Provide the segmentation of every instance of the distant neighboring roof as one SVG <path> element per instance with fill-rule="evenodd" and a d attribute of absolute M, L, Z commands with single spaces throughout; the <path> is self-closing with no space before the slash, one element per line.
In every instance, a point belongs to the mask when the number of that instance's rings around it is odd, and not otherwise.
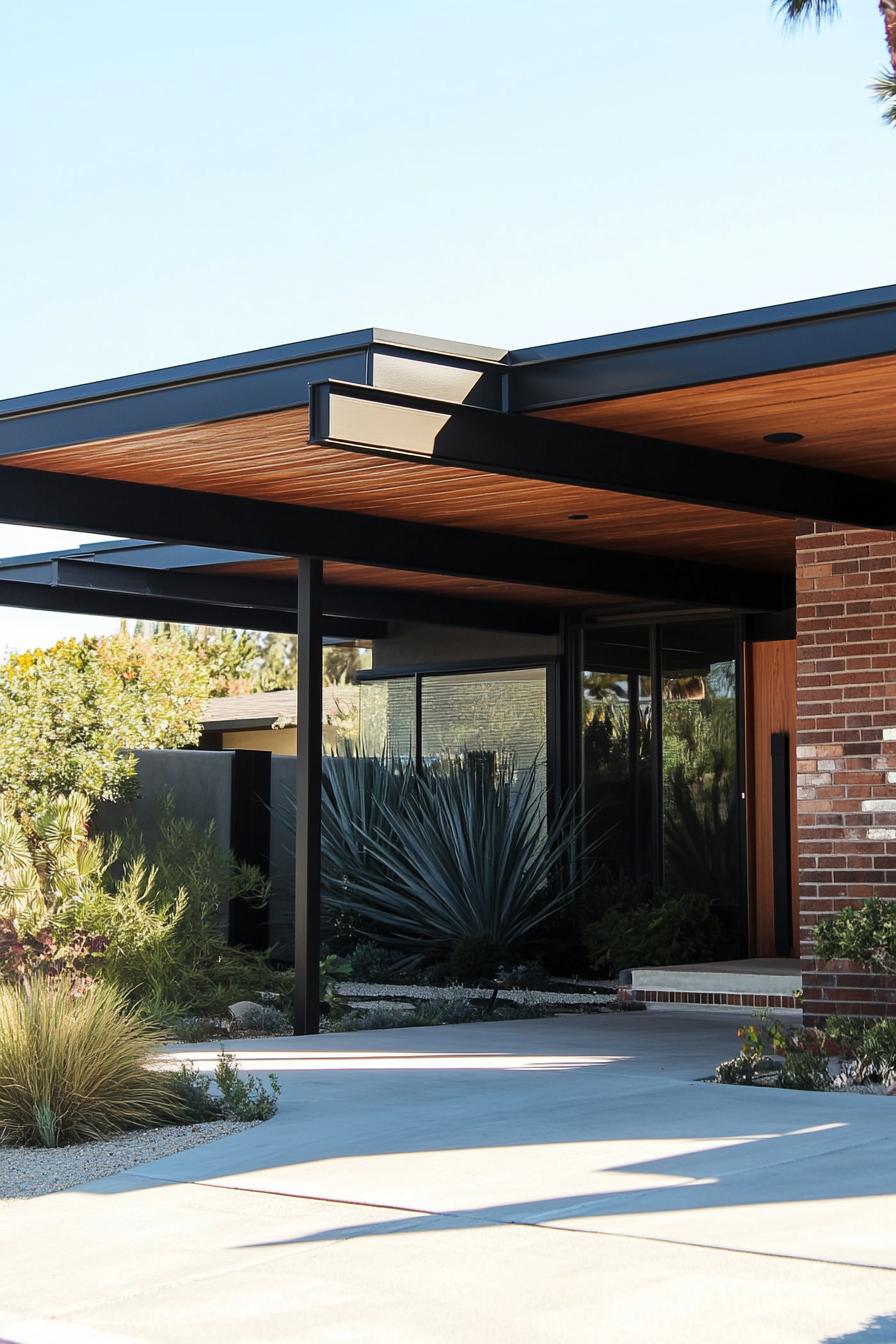
<path fill-rule="evenodd" d="M 212 698 L 205 702 L 202 719 L 204 729 L 219 732 L 271 728 L 279 721 L 285 721 L 285 727 L 296 723 L 296 691 L 292 689 Z M 326 686 L 323 691 L 323 716 L 325 720 L 340 713 L 340 705 L 354 700 L 358 692 L 357 686 Z"/>

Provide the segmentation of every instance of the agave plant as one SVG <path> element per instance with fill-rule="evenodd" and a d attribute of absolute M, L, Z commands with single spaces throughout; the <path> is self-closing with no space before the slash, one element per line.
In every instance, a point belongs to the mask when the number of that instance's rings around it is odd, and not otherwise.
<path fill-rule="evenodd" d="M 503 956 L 572 900 L 581 880 L 582 861 L 595 847 L 583 841 L 585 819 L 578 817 L 575 797 L 566 798 L 546 818 L 541 763 L 518 770 L 511 757 L 499 758 L 488 771 L 460 758 L 449 758 L 419 771 L 405 761 L 365 758 L 350 754 L 328 760 L 324 774 L 322 837 L 322 895 L 330 908 L 362 921 L 375 940 L 415 958 L 446 952 L 471 933 L 491 939 Z"/>

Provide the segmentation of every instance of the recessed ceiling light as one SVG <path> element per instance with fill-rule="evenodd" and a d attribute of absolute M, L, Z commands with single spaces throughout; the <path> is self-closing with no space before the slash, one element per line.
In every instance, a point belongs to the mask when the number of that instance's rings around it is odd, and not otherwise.
<path fill-rule="evenodd" d="M 802 434 L 794 432 L 775 432 L 763 436 L 763 442 L 777 445 L 792 444 L 801 441 L 804 437 Z"/>
<path fill-rule="evenodd" d="M 573 521 L 588 520 L 589 515 L 585 513 L 573 513 L 568 515 L 568 519 Z"/>

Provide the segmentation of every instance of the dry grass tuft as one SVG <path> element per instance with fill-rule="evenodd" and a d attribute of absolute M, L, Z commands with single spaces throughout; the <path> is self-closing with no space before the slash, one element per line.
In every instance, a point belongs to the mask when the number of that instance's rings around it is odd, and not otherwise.
<path fill-rule="evenodd" d="M 160 1124 L 178 1122 L 179 1106 L 165 1073 L 150 1067 L 161 1040 L 158 1031 L 135 1013 L 113 986 L 99 982 L 78 998 L 62 983 L 36 978 L 23 984 L 0 985 L 0 1143 L 52 1147 L 82 1142 Z"/>

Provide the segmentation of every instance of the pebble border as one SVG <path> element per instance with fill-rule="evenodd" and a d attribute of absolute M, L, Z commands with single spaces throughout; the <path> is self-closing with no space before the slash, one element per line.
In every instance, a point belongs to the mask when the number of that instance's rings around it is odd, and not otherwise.
<path fill-rule="evenodd" d="M 486 987 L 473 988 L 461 986 L 440 987 L 413 985 L 376 984 L 350 981 L 339 982 L 338 990 L 339 996 L 352 998 L 399 999 L 438 1000 L 462 995 L 469 999 L 488 997 L 492 991 Z M 615 991 L 599 991 L 583 993 L 543 991 L 530 989 L 508 988 L 499 990 L 498 999 L 525 1005 L 581 1006 L 585 1005 L 600 1006 L 616 1001 Z"/>
<path fill-rule="evenodd" d="M 54 1148 L 0 1146 L 0 1202 L 60 1192 L 190 1148 L 202 1145 L 255 1126 L 261 1122 L 212 1121 L 202 1123 L 134 1131 L 105 1140 Z"/>

